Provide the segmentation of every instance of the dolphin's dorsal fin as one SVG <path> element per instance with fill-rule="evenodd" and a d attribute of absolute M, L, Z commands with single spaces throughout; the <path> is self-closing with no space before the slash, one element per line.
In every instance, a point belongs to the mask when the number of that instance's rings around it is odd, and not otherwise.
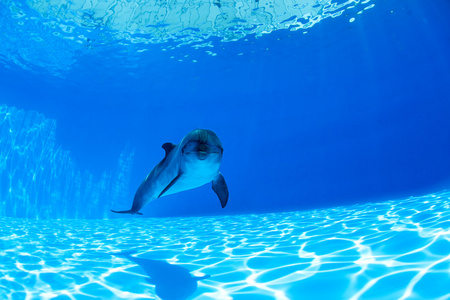
<path fill-rule="evenodd" d="M 179 173 L 164 189 L 159 195 L 158 198 L 159 198 L 171 188 L 177 181 L 181 176 L 182 173 Z"/>
<path fill-rule="evenodd" d="M 165 151 L 165 155 L 167 158 L 167 156 L 172 150 L 176 145 L 177 144 L 169 143 L 170 142 L 163 144 L 162 147 Z"/>
<path fill-rule="evenodd" d="M 228 199 L 229 194 L 227 186 L 224 178 L 220 172 L 214 177 L 214 178 L 212 182 L 212 187 L 214 191 L 217 195 L 218 196 L 221 203 L 222 209 L 226 206 Z"/>

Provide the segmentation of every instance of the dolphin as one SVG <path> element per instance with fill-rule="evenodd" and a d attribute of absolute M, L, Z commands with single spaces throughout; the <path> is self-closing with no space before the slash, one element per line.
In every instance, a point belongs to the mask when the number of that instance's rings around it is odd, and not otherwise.
<path fill-rule="evenodd" d="M 140 185 L 136 192 L 132 206 L 130 210 L 122 211 L 110 210 L 115 213 L 140 214 L 139 210 L 144 206 L 152 201 L 164 196 L 195 188 L 203 185 L 212 181 L 212 188 L 219 198 L 222 208 L 226 206 L 229 194 L 225 179 L 219 171 L 223 154 L 223 147 L 218 137 L 213 131 L 205 129 L 195 129 L 186 135 L 178 145 L 171 143 L 166 143 L 161 146 L 165 151 L 165 157 L 157 164 Z"/>

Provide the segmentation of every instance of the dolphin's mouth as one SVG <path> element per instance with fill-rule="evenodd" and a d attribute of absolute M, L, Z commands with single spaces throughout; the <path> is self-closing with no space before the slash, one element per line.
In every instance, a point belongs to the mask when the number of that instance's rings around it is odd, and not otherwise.
<path fill-rule="evenodd" d="M 203 160 L 207 157 L 209 153 L 206 151 L 191 151 L 183 153 L 186 155 L 197 155 L 197 158 L 201 160 Z"/>
<path fill-rule="evenodd" d="M 199 151 L 198 150 L 197 155 L 200 160 L 204 160 L 208 154 L 207 152 L 203 151 Z"/>

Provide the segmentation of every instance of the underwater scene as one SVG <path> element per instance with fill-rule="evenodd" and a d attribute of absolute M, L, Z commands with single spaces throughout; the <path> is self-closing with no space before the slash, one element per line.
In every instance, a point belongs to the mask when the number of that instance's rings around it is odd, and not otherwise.
<path fill-rule="evenodd" d="M 450 61 L 450 1 L 444 0 L 95 0 L 0 0 L 0 299 L 277 299 L 281 300 L 300 299 L 450 299 Z"/>

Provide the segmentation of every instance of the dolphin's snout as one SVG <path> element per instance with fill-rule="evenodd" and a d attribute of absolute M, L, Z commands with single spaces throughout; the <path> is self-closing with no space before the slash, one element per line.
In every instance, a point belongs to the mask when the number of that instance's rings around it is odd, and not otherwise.
<path fill-rule="evenodd" d="M 208 145 L 202 143 L 197 146 L 197 155 L 198 159 L 203 160 L 207 157 L 209 149 Z"/>
<path fill-rule="evenodd" d="M 199 152 L 207 152 L 208 148 L 209 147 L 205 144 L 199 144 L 197 149 L 198 149 Z"/>
<path fill-rule="evenodd" d="M 204 147 L 200 148 L 200 145 L 197 152 L 197 156 L 200 160 L 204 160 L 207 156 L 208 154 L 207 149 L 208 151 L 207 147 Z"/>

